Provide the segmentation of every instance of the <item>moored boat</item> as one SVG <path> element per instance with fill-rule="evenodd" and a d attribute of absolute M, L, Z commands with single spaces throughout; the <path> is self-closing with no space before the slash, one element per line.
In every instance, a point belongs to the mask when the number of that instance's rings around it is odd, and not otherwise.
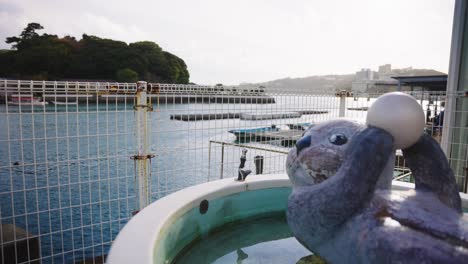
<path fill-rule="evenodd" d="M 250 128 L 238 129 L 230 130 L 227 132 L 234 134 L 237 138 L 238 139 L 244 139 L 255 138 L 258 134 L 270 132 L 275 132 L 280 130 L 275 126 L 277 125 L 271 125 L 273 126 L 267 127 Z"/>
<path fill-rule="evenodd" d="M 62 105 L 78 105 L 78 102 L 77 101 L 73 101 L 69 102 L 71 101 L 66 102 L 54 101 L 50 101 L 51 104 L 59 106 Z"/>
<path fill-rule="evenodd" d="M 8 102 L 8 105 L 25 106 L 44 106 L 48 104 L 46 101 L 43 101 L 42 97 L 37 97 L 29 95 L 17 94 L 15 94 L 11 96 L 11 101 Z"/>

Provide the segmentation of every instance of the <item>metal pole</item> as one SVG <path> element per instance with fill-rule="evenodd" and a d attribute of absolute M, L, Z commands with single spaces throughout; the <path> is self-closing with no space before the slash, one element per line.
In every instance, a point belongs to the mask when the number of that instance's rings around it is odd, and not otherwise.
<path fill-rule="evenodd" d="M 444 113 L 443 131 L 441 141 L 441 147 L 447 157 L 451 158 L 452 129 L 455 123 L 456 94 L 459 82 L 460 68 L 462 57 L 462 52 L 464 31 L 465 17 L 467 9 L 467 0 L 457 0 L 455 3 L 452 33 L 449 67 L 447 84 L 445 108 Z"/>
<path fill-rule="evenodd" d="M 421 91 L 421 96 L 420 103 L 422 108 L 423 108 L 424 94 L 424 88 L 422 88 Z"/>
<path fill-rule="evenodd" d="M 339 113 L 339 117 L 344 117 L 345 115 L 346 103 L 347 91 L 342 91 L 337 94 L 340 98 Z"/>
<path fill-rule="evenodd" d="M 209 145 L 208 161 L 208 176 L 207 181 L 210 181 L 210 177 L 211 165 L 211 142 L 210 140 Z"/>
<path fill-rule="evenodd" d="M 138 196 L 138 209 L 141 210 L 151 203 L 151 181 L 149 175 L 150 168 L 148 166 L 148 160 L 155 156 L 149 152 L 149 136 L 151 133 L 148 118 L 148 112 L 152 112 L 152 107 L 150 99 L 147 94 L 147 83 L 143 81 L 139 81 L 137 84 L 137 90 L 135 96 L 135 103 L 134 108 L 136 120 L 135 128 L 136 146 L 136 154 L 131 158 L 134 159 L 136 170 L 136 176 Z"/>
<path fill-rule="evenodd" d="M 254 157 L 255 164 L 256 168 L 256 172 L 257 176 L 259 174 L 263 174 L 264 158 L 264 156 L 262 156 L 258 155 Z"/>
<path fill-rule="evenodd" d="M 463 166 L 463 172 L 465 177 L 464 178 L 464 190 L 463 190 L 466 194 L 468 191 L 468 148 L 467 146 L 465 153 L 465 166 Z"/>
<path fill-rule="evenodd" d="M 222 150 L 221 156 L 221 160 L 220 175 L 220 179 L 223 179 L 224 159 L 224 142 L 222 145 L 221 152 Z"/>

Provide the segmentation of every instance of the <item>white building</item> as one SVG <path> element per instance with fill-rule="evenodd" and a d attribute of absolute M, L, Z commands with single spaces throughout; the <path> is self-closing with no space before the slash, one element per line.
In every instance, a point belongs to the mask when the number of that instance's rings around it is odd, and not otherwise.
<path fill-rule="evenodd" d="M 366 92 L 369 83 L 373 81 L 374 79 L 375 74 L 376 75 L 372 70 L 367 68 L 364 68 L 357 72 L 356 72 L 354 81 L 352 83 L 352 92 L 358 93 L 361 92 Z"/>
<path fill-rule="evenodd" d="M 356 72 L 355 79 L 356 81 L 369 80 L 373 80 L 374 78 L 374 73 L 371 69 L 365 68 L 364 68 L 360 71 Z"/>

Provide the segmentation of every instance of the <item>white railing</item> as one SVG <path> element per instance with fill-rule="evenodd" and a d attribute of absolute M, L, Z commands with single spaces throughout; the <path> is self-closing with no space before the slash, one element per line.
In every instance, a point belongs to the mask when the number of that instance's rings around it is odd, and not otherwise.
<path fill-rule="evenodd" d="M 136 85 L 132 83 L 98 82 L 48 81 L 32 81 L 10 80 L 0 80 L 0 86 L 7 95 L 20 93 L 22 94 L 37 93 L 41 93 L 45 95 L 73 95 L 90 94 L 94 95 L 115 94 L 133 94 L 136 90 Z M 190 84 L 167 84 L 153 83 L 151 85 L 153 94 L 187 94 L 226 95 L 241 96 L 258 95 L 262 95 L 266 92 L 265 88 L 225 86 L 192 85 Z"/>

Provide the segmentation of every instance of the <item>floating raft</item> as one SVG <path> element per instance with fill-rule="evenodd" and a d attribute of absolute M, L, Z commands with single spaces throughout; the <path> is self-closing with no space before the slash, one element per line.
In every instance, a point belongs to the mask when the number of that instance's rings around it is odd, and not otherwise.
<path fill-rule="evenodd" d="M 189 114 L 178 114 L 170 115 L 170 120 L 191 121 L 211 120 L 224 119 L 235 119 L 239 118 L 242 120 L 262 120 L 271 119 L 294 118 L 300 117 L 303 115 L 319 114 L 323 114 L 328 113 L 328 111 L 306 110 L 301 110 L 303 111 L 280 113 L 274 113 L 276 114 L 268 113 L 215 113 L 203 114 L 199 113 Z"/>
<path fill-rule="evenodd" d="M 362 111 L 368 111 L 368 107 L 349 107 L 351 108 L 347 108 L 347 110 Z"/>
<path fill-rule="evenodd" d="M 154 104 L 175 104 L 198 103 L 208 103 L 231 104 L 275 104 L 275 98 L 267 95 L 240 95 L 236 96 L 224 95 L 185 94 L 152 94 L 151 97 Z M 122 103 L 133 104 L 134 100 L 134 94 L 98 94 L 94 93 L 84 94 L 57 94 L 44 94 L 43 96 L 44 100 L 49 101 L 51 100 L 59 102 L 65 102 L 71 98 L 81 104 L 86 104 L 99 102 L 106 103 Z M 0 95 L 0 104 L 4 104 L 11 99 L 11 95 L 6 95 L 6 97 L 3 92 Z"/>
<path fill-rule="evenodd" d="M 286 112 L 284 113 L 243 113 L 240 115 L 240 119 L 243 120 L 262 120 L 275 119 L 294 118 L 298 118 L 302 116 L 299 112 Z"/>
<path fill-rule="evenodd" d="M 216 113 L 212 114 L 187 114 L 171 115 L 170 118 L 171 120 L 192 121 L 208 120 L 225 119 L 231 119 L 238 118 L 240 117 L 240 113 Z"/>
<path fill-rule="evenodd" d="M 157 102 L 160 104 L 175 103 L 173 104 L 184 103 L 202 103 L 237 104 L 274 104 L 275 102 L 274 97 L 266 96 L 240 96 L 218 95 L 191 95 L 193 94 L 186 95 L 160 94 L 158 95 L 151 95 L 153 102 Z"/>
<path fill-rule="evenodd" d="M 328 113 L 328 111 L 318 110 L 301 110 L 303 111 L 298 111 L 301 115 L 305 115 L 320 114 L 324 114 Z"/>

